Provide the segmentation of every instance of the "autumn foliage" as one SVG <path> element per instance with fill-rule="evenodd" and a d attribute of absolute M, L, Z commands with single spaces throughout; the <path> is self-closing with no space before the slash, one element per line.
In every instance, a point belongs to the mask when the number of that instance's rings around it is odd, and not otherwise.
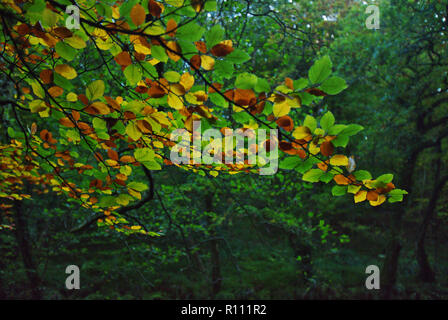
<path fill-rule="evenodd" d="M 11 144 L 1 146 L 2 168 L 0 183 L 0 197 L 18 200 L 27 196 L 20 188 L 23 180 L 39 185 L 44 193 L 51 189 L 75 199 L 82 206 L 104 214 L 100 222 L 122 231 L 148 233 L 139 226 L 129 224 L 119 213 L 119 209 L 144 199 L 143 194 L 151 188 L 150 182 L 138 178 L 144 168 L 147 177 L 152 170 L 161 170 L 164 166 L 173 165 L 169 158 L 171 132 L 182 127 L 191 132 L 193 120 L 201 121 L 205 127 L 226 128 L 279 129 L 279 141 L 269 141 L 281 150 L 280 169 L 297 171 L 305 182 L 333 183 L 332 193 L 336 196 L 351 193 L 355 203 L 367 201 L 373 206 L 402 200 L 406 191 L 395 188 L 392 173 L 373 178 L 367 170 L 357 170 L 354 156 L 344 155 L 344 149 L 352 136 L 364 128 L 355 124 L 338 124 L 330 110 L 325 110 L 320 118 L 307 114 L 303 108 L 348 88 L 343 78 L 332 75 L 332 62 L 328 56 L 316 58 L 307 75 L 295 80 L 287 78 L 281 83 L 274 83 L 250 73 L 239 71 L 239 66 L 250 60 L 250 56 L 235 46 L 221 26 L 200 25 L 200 16 L 216 9 L 213 1 L 181 0 L 117 1 L 112 7 L 90 1 L 77 1 L 80 11 L 80 29 L 68 29 L 65 1 L 36 1 L 2 0 L 1 7 L 9 16 L 2 14 L 0 44 L 3 53 L 0 68 L 17 90 L 12 105 L 18 126 L 10 129 Z M 257 174 L 259 166 L 243 164 L 199 165 L 186 164 L 181 167 L 199 174 L 214 176 L 228 173 Z"/>

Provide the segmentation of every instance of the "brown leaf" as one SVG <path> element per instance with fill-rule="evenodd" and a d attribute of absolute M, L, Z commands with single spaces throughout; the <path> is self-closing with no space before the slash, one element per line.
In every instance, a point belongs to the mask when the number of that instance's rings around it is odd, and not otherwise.
<path fill-rule="evenodd" d="M 41 71 L 39 77 L 40 75 L 40 78 L 44 84 L 50 84 L 53 80 L 53 71 L 49 69 L 48 69 Z"/>
<path fill-rule="evenodd" d="M 201 64 L 201 57 L 198 55 L 194 55 L 190 60 L 191 67 L 193 70 L 196 69 L 198 70 L 200 68 Z"/>
<path fill-rule="evenodd" d="M 146 16 L 144 8 L 138 3 L 131 9 L 130 15 L 132 22 L 137 26 L 139 26 L 145 22 L 145 18 Z"/>
<path fill-rule="evenodd" d="M 159 18 L 160 18 L 162 12 L 162 8 L 160 6 L 157 2 L 153 0 L 149 0 L 148 2 L 148 6 L 149 12 L 152 16 Z"/>
<path fill-rule="evenodd" d="M 235 89 L 234 92 L 234 101 L 238 104 L 242 106 L 248 106 L 256 103 L 256 98 L 255 94 L 252 90 L 248 89 Z"/>
<path fill-rule="evenodd" d="M 124 66 L 128 66 L 132 64 L 132 60 L 130 54 L 126 51 L 122 51 L 122 52 L 118 54 L 118 55 L 114 57 L 114 59 L 119 65 Z"/>
<path fill-rule="evenodd" d="M 334 147 L 332 143 L 329 141 L 324 141 L 320 146 L 320 151 L 322 155 L 327 157 L 332 155 L 334 151 Z"/>
<path fill-rule="evenodd" d="M 108 149 L 107 154 L 108 152 L 108 157 L 113 160 L 118 161 L 118 154 L 115 150 L 111 149 Z"/>
<path fill-rule="evenodd" d="M 276 120 L 277 125 L 287 131 L 292 131 L 294 124 L 292 118 L 288 116 L 282 116 Z"/>
<path fill-rule="evenodd" d="M 195 45 L 198 50 L 199 51 L 203 53 L 206 53 L 207 52 L 207 48 L 205 43 L 202 41 L 197 41 L 196 40 Z"/>
<path fill-rule="evenodd" d="M 169 36 L 174 37 L 177 30 L 177 24 L 175 20 L 171 18 L 167 23 L 167 32 Z"/>
<path fill-rule="evenodd" d="M 215 56 L 220 57 L 226 56 L 227 55 L 234 51 L 234 48 L 225 44 L 220 43 L 220 44 L 215 45 L 211 50 L 210 52 Z"/>

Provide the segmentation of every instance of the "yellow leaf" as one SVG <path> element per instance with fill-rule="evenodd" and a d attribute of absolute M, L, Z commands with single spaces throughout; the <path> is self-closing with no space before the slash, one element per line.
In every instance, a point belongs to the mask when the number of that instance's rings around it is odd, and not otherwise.
<path fill-rule="evenodd" d="M 169 93 L 168 96 L 167 101 L 169 106 L 177 110 L 178 110 L 182 109 L 184 105 L 182 101 L 179 97 L 172 93 Z"/>
<path fill-rule="evenodd" d="M 56 72 L 65 78 L 70 80 L 73 79 L 77 77 L 77 73 L 75 69 L 68 65 L 64 64 L 59 64 L 61 65 L 58 65 L 54 68 L 55 72 Z"/>
<path fill-rule="evenodd" d="M 105 162 L 108 166 L 113 167 L 114 167 L 118 165 L 118 162 L 116 160 L 110 159 L 106 159 Z"/>
<path fill-rule="evenodd" d="M 319 153 L 320 151 L 320 146 L 319 146 L 315 143 L 313 142 L 309 144 L 309 152 L 313 155 L 315 155 Z"/>
<path fill-rule="evenodd" d="M 349 185 L 348 188 L 347 192 L 349 193 L 356 194 L 361 188 L 360 184 L 359 186 L 353 185 Z"/>
<path fill-rule="evenodd" d="M 126 130 L 125 130 L 129 137 L 135 141 L 139 140 L 142 135 L 141 131 L 139 130 L 137 126 L 134 122 L 131 122 L 127 125 Z"/>
<path fill-rule="evenodd" d="M 211 57 L 206 55 L 202 55 L 204 56 L 201 56 L 201 67 L 206 70 L 212 70 L 214 68 L 215 62 L 214 58 Z"/>
<path fill-rule="evenodd" d="M 110 109 L 105 103 L 101 102 L 95 102 L 91 104 L 91 106 L 98 110 L 100 114 L 105 115 L 109 114 L 110 113 Z"/>
<path fill-rule="evenodd" d="M 86 42 L 80 37 L 76 35 L 73 35 L 72 37 L 64 39 L 64 41 L 72 47 L 76 49 L 82 49 L 86 47 Z"/>
<path fill-rule="evenodd" d="M 76 102 L 78 99 L 76 94 L 72 92 L 71 92 L 69 93 L 68 93 L 66 97 L 67 101 L 72 102 Z"/>
<path fill-rule="evenodd" d="M 130 188 L 128 188 L 128 193 L 132 196 L 140 200 L 141 200 L 141 193 Z"/>
<path fill-rule="evenodd" d="M 154 147 L 159 148 L 163 148 L 164 146 L 162 142 L 158 141 L 154 141 L 153 143 Z"/>
<path fill-rule="evenodd" d="M 330 160 L 330 164 L 334 166 L 347 166 L 349 161 L 347 157 L 344 155 L 334 155 Z"/>
<path fill-rule="evenodd" d="M 212 175 L 214 177 L 218 176 L 218 172 L 216 171 L 211 171 L 209 172 L 211 176 Z"/>
<path fill-rule="evenodd" d="M 195 81 L 193 76 L 189 73 L 184 73 L 181 77 L 180 81 L 179 83 L 184 87 L 185 91 L 189 91 L 193 85 Z"/>
<path fill-rule="evenodd" d="M 292 134 L 293 137 L 300 140 L 301 139 L 303 139 L 309 136 L 310 136 L 310 131 L 308 127 L 302 126 L 300 126 L 295 128 Z"/>
<path fill-rule="evenodd" d="M 360 190 L 362 191 L 358 191 L 354 196 L 354 201 L 355 203 L 362 202 L 366 200 L 367 192 L 366 190 Z"/>
<path fill-rule="evenodd" d="M 274 104 L 273 109 L 273 113 L 275 117 L 281 117 L 287 115 L 290 111 L 291 107 L 286 103 L 283 103 L 279 104 Z"/>
<path fill-rule="evenodd" d="M 376 201 L 369 201 L 370 205 L 373 206 L 378 206 L 385 202 L 386 200 L 386 196 L 382 194 L 381 193 Z"/>

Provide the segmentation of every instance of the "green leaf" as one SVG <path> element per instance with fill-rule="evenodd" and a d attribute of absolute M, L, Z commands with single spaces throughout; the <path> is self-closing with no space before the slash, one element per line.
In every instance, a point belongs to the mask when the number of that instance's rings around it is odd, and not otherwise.
<path fill-rule="evenodd" d="M 392 182 L 393 178 L 393 174 L 384 174 L 380 176 L 376 179 L 376 180 L 380 181 L 386 184 Z"/>
<path fill-rule="evenodd" d="M 269 92 L 270 90 L 270 86 L 267 80 L 262 78 L 258 78 L 257 82 L 254 89 L 257 93 L 262 92 Z"/>
<path fill-rule="evenodd" d="M 135 199 L 131 196 L 123 193 L 124 194 L 120 194 L 116 199 L 116 202 L 121 205 L 125 206 L 129 204 L 129 202 L 134 200 Z"/>
<path fill-rule="evenodd" d="M 320 121 L 321 128 L 327 132 L 328 132 L 330 128 L 334 125 L 335 121 L 334 115 L 329 111 L 323 115 Z"/>
<path fill-rule="evenodd" d="M 250 60 L 250 56 L 245 52 L 239 49 L 235 49 L 233 52 L 226 56 L 226 60 L 234 63 L 239 64 L 243 63 L 249 60 Z"/>
<path fill-rule="evenodd" d="M 293 82 L 293 86 L 295 90 L 301 90 L 308 86 L 308 79 L 303 78 L 299 78 L 301 79 L 295 80 Z"/>
<path fill-rule="evenodd" d="M 332 195 L 335 196 L 341 196 L 346 194 L 347 192 L 347 186 L 339 186 L 337 185 L 332 188 Z"/>
<path fill-rule="evenodd" d="M 93 126 L 96 130 L 105 130 L 107 128 L 107 124 L 105 120 L 98 118 L 94 118 L 92 122 Z"/>
<path fill-rule="evenodd" d="M 141 131 L 139 130 L 135 124 L 136 123 L 130 122 L 126 127 L 125 131 L 127 135 L 135 141 L 139 140 L 142 135 Z"/>
<path fill-rule="evenodd" d="M 165 62 L 165 64 L 168 60 L 168 55 L 167 55 L 165 50 L 162 46 L 154 45 L 152 46 L 151 47 L 151 55 L 156 59 L 162 62 Z"/>
<path fill-rule="evenodd" d="M 77 50 L 72 47 L 64 42 L 60 41 L 55 45 L 55 49 L 58 54 L 63 58 L 68 61 L 72 61 L 75 57 L 77 53 Z"/>
<path fill-rule="evenodd" d="M 401 189 L 394 189 L 390 191 L 389 194 L 390 195 L 402 195 L 407 194 L 409 193 L 405 190 Z"/>
<path fill-rule="evenodd" d="M 208 49 L 211 50 L 210 49 L 221 41 L 222 41 L 224 37 L 225 31 L 220 25 L 214 25 L 205 35 L 205 39 L 207 46 Z"/>
<path fill-rule="evenodd" d="M 358 170 L 353 173 L 355 177 L 358 181 L 369 180 L 373 179 L 372 178 L 371 173 L 365 170 Z"/>
<path fill-rule="evenodd" d="M 340 93 L 342 91 L 347 88 L 347 85 L 345 80 L 339 77 L 335 76 L 336 77 L 332 77 L 325 80 L 320 87 L 321 90 L 328 94 L 333 95 Z"/>
<path fill-rule="evenodd" d="M 347 135 L 339 134 L 336 139 L 335 139 L 331 141 L 334 146 L 337 147 L 346 147 L 349 141 L 349 136 Z"/>
<path fill-rule="evenodd" d="M 162 168 L 158 162 L 154 161 L 144 161 L 146 162 L 142 162 L 145 167 L 149 170 L 161 170 Z"/>
<path fill-rule="evenodd" d="M 174 71 L 168 71 L 164 73 L 164 78 L 170 82 L 175 83 L 179 82 L 180 78 L 181 77 L 179 73 Z"/>
<path fill-rule="evenodd" d="M 135 190 L 140 192 L 144 191 L 148 189 L 148 186 L 146 184 L 139 182 L 130 182 L 127 186 L 127 187 Z"/>
<path fill-rule="evenodd" d="M 312 169 L 308 171 L 302 176 L 302 180 L 309 182 L 318 182 L 320 177 L 324 174 L 324 171 L 323 171 L 319 169 Z"/>
<path fill-rule="evenodd" d="M 312 116 L 310 115 L 306 115 L 303 125 L 306 127 L 308 127 L 312 133 L 314 132 L 317 127 L 317 123 L 316 119 Z"/>
<path fill-rule="evenodd" d="M 362 130 L 365 129 L 361 126 L 356 124 L 351 124 L 342 130 L 340 134 L 347 135 L 347 136 L 351 136 L 356 134 Z"/>
<path fill-rule="evenodd" d="M 100 207 L 108 207 L 115 206 L 116 204 L 116 198 L 112 196 L 103 196 L 98 203 Z"/>
<path fill-rule="evenodd" d="M 148 148 L 137 148 L 139 149 L 135 149 L 134 154 L 135 159 L 140 162 L 151 161 L 154 159 L 155 155 L 154 151 L 152 149 Z"/>
<path fill-rule="evenodd" d="M 334 174 L 330 172 L 326 172 L 318 179 L 321 181 L 325 183 L 328 183 L 333 179 L 334 175 Z"/>
<path fill-rule="evenodd" d="M 254 75 L 246 72 L 238 75 L 235 82 L 235 87 L 242 89 L 250 89 L 254 88 L 257 83 L 257 76 Z"/>
<path fill-rule="evenodd" d="M 227 107 L 228 105 L 228 103 L 226 99 L 219 94 L 217 93 L 212 93 L 208 95 L 211 102 L 218 106 L 223 107 Z"/>
<path fill-rule="evenodd" d="M 286 169 L 290 170 L 293 169 L 299 165 L 303 162 L 299 157 L 295 156 L 296 157 L 289 157 L 285 158 L 280 162 L 279 167 L 281 169 Z"/>
<path fill-rule="evenodd" d="M 318 60 L 317 60 L 309 70 L 308 75 L 310 80 L 312 84 L 319 83 L 325 80 L 331 73 L 332 63 L 329 57 L 325 56 Z"/>
<path fill-rule="evenodd" d="M 96 80 L 88 85 L 86 89 L 86 95 L 90 102 L 91 101 L 101 98 L 102 97 L 103 97 L 105 89 L 105 85 L 103 81 L 101 80 Z"/>
<path fill-rule="evenodd" d="M 328 131 L 328 134 L 331 135 L 337 135 L 348 126 L 340 124 L 335 124 L 337 125 L 333 125 Z"/>
<path fill-rule="evenodd" d="M 176 36 L 180 39 L 192 42 L 200 40 L 205 31 L 205 29 L 195 23 L 190 22 L 177 29 Z"/>
<path fill-rule="evenodd" d="M 142 72 L 139 66 L 132 64 L 128 66 L 127 66 L 125 70 L 124 69 L 124 74 L 127 80 L 130 85 L 135 86 L 142 78 Z"/>
<path fill-rule="evenodd" d="M 232 77 L 234 71 L 234 67 L 232 62 L 223 60 L 219 60 L 215 62 L 214 72 L 216 73 L 216 74 L 228 79 Z"/>

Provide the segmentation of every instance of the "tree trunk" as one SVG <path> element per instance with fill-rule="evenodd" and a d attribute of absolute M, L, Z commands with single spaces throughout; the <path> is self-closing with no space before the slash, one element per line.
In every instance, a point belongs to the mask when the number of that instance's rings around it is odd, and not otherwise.
<path fill-rule="evenodd" d="M 41 299 L 42 296 L 39 288 L 40 280 L 32 256 L 27 223 L 26 219 L 22 210 L 22 202 L 18 200 L 14 201 L 15 217 L 15 233 L 18 246 L 22 256 L 23 262 L 30 285 L 33 300 L 34 299 Z"/>
<path fill-rule="evenodd" d="M 210 236 L 212 239 L 209 243 L 210 247 L 211 259 L 211 264 L 212 268 L 211 272 L 212 294 L 212 299 L 220 292 L 221 288 L 222 278 L 221 273 L 220 256 L 218 242 L 216 238 L 216 228 L 211 226 L 210 231 Z M 213 194 L 207 194 L 205 199 L 206 209 L 207 212 L 213 212 Z M 211 225 L 213 221 L 209 220 L 209 225 Z"/>
<path fill-rule="evenodd" d="M 393 213 L 391 219 L 391 229 L 388 243 L 386 247 L 386 256 L 381 274 L 382 282 L 382 295 L 384 299 L 390 299 L 394 291 L 397 277 L 397 272 L 399 264 L 399 257 L 402 246 L 400 239 L 402 218 L 410 201 L 408 196 L 402 203 Z M 411 154 L 411 155 L 403 169 L 401 177 L 403 177 L 401 185 L 407 190 L 409 194 L 411 193 L 414 168 L 421 149 L 416 149 Z"/>
<path fill-rule="evenodd" d="M 441 173 L 441 147 L 440 140 L 437 149 L 437 158 L 434 182 L 433 192 L 427 207 L 424 214 L 424 218 L 422 223 L 418 237 L 417 244 L 417 260 L 419 268 L 418 278 L 424 282 L 435 282 L 435 273 L 431 268 L 425 248 L 425 239 L 427 231 L 436 210 L 437 201 L 446 182 L 448 178 L 448 175 L 440 179 Z"/>

